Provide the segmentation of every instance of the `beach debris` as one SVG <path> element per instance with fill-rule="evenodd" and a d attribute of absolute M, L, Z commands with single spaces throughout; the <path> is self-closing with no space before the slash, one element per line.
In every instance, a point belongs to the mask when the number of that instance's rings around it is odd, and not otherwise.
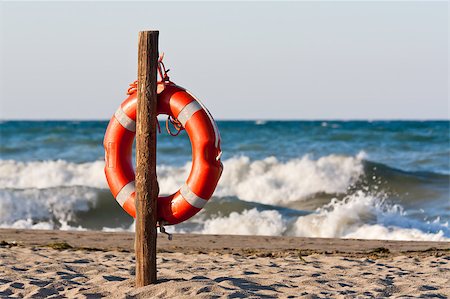
<path fill-rule="evenodd" d="M 379 248 L 376 248 L 369 252 L 369 253 L 378 254 L 389 254 L 390 252 L 390 250 L 386 248 L 382 247 L 377 247 Z"/>
<path fill-rule="evenodd" d="M 18 246 L 18 245 L 16 241 L 12 241 L 10 242 L 3 240 L 1 240 L 0 243 L 0 247 L 3 247 L 10 248 L 14 246 Z"/>
<path fill-rule="evenodd" d="M 309 252 L 305 252 L 301 250 L 299 250 L 298 253 L 298 255 L 297 255 L 300 261 L 302 261 L 304 263 L 308 263 L 304 258 L 304 256 L 307 256 L 311 254 Z"/>
<path fill-rule="evenodd" d="M 56 243 L 51 243 L 47 244 L 47 247 L 49 247 L 53 249 L 60 250 L 73 249 L 73 247 L 69 244 L 66 242 L 54 242 Z"/>

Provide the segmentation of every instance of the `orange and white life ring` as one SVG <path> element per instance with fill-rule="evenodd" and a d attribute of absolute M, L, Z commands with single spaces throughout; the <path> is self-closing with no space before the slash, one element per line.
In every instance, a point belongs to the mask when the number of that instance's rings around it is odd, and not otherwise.
<path fill-rule="evenodd" d="M 157 114 L 166 114 L 175 119 L 184 127 L 190 139 L 192 148 L 192 166 L 190 174 L 187 180 L 178 191 L 171 195 L 157 198 L 157 216 L 160 224 L 177 224 L 190 218 L 202 209 L 214 192 L 222 172 L 223 166 L 220 160 L 221 153 L 220 144 L 220 135 L 215 121 L 203 104 L 185 89 L 176 85 L 170 81 L 158 84 Z M 105 134 L 104 142 L 105 154 L 105 172 L 109 187 L 113 195 L 122 208 L 132 217 L 136 216 L 135 199 L 135 175 L 132 163 L 132 147 L 135 136 L 136 124 L 137 93 L 135 86 L 129 89 L 129 95 L 117 110 L 111 119 Z"/>

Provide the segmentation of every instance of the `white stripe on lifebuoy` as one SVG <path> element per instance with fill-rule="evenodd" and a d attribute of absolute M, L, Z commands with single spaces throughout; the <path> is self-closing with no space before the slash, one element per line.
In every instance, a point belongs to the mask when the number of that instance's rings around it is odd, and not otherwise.
<path fill-rule="evenodd" d="M 180 193 L 187 202 L 194 207 L 199 208 L 197 209 L 202 209 L 207 202 L 208 201 L 204 199 L 195 194 L 189 187 L 187 184 L 184 184 L 180 189 Z"/>
<path fill-rule="evenodd" d="M 123 207 L 123 206 L 126 201 L 135 191 L 135 181 L 131 181 L 122 188 L 119 192 L 116 197 L 116 201 Z"/>
<path fill-rule="evenodd" d="M 178 115 L 177 118 L 183 126 L 184 127 L 189 119 L 193 116 L 193 114 L 202 109 L 201 105 L 196 101 L 195 100 L 191 102 L 184 107 L 182 109 Z"/>
<path fill-rule="evenodd" d="M 119 107 L 116 111 L 114 115 L 115 117 L 122 126 L 126 129 L 130 131 L 135 132 L 136 130 L 136 122 L 132 119 L 123 111 L 121 107 Z"/>
<path fill-rule="evenodd" d="M 188 94 L 194 98 L 201 106 L 208 116 L 213 127 L 215 136 L 215 146 L 217 149 L 219 145 L 220 135 L 217 125 L 214 120 L 208 109 L 204 106 L 202 102 L 191 93 L 187 90 L 185 90 Z"/>

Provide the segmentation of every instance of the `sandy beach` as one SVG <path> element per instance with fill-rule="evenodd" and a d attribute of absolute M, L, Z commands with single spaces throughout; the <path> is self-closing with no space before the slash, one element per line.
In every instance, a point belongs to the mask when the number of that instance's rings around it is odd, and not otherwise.
<path fill-rule="evenodd" d="M 7 1 L 0 2 L 0 298 L 358 298 L 450 298 L 450 196 L 449 1 Z"/>
<path fill-rule="evenodd" d="M 174 241 L 169 241 L 160 234 L 158 242 L 158 284 L 136 289 L 134 283 L 133 233 L 78 232 L 2 229 L 0 233 L 0 298 L 20 297 L 33 298 L 151 298 L 216 298 L 221 297 L 234 298 L 379 298 L 391 296 L 396 297 L 447 298 L 450 294 L 449 282 L 450 276 L 450 242 L 419 242 L 325 239 L 278 237 L 195 235 L 174 235 Z"/>

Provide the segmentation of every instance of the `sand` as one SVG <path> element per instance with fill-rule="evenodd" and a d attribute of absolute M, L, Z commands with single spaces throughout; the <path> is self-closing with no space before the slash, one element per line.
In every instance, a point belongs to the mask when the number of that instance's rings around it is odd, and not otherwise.
<path fill-rule="evenodd" d="M 134 272 L 133 235 L 126 233 L 31 231 L 22 230 L 0 230 L 0 297 L 65 298 L 154 298 L 214 298 L 219 297 L 236 298 L 367 298 L 399 297 L 446 298 L 450 295 L 450 242 L 407 242 L 265 237 L 194 235 L 175 235 L 173 242 L 161 237 L 158 241 L 158 284 L 138 289 L 134 287 Z"/>

